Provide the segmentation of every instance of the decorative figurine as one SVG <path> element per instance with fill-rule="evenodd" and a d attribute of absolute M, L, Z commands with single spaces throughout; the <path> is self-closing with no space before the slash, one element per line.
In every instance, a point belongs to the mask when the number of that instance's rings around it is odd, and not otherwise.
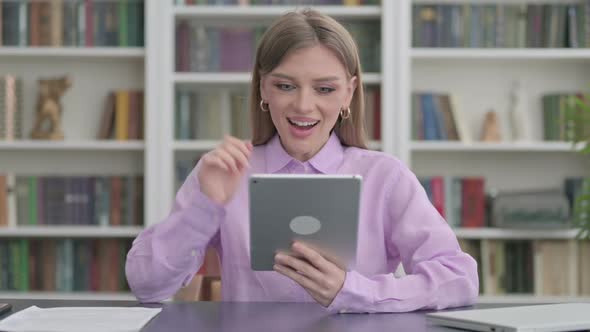
<path fill-rule="evenodd" d="M 481 140 L 485 142 L 497 142 L 501 141 L 501 137 L 498 119 L 496 112 L 491 110 L 486 113 L 484 122 L 483 124 Z"/>
<path fill-rule="evenodd" d="M 63 110 L 60 99 L 68 88 L 70 88 L 72 83 L 68 76 L 62 76 L 64 77 L 45 79 L 39 79 L 38 82 L 39 89 L 36 110 L 36 116 L 33 129 L 30 136 L 34 139 L 39 139 L 60 140 L 64 139 L 64 135 L 61 123 L 61 118 Z"/>

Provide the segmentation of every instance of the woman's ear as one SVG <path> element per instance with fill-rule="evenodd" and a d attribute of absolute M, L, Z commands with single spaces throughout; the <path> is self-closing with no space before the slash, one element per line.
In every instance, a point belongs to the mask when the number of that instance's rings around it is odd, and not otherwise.
<path fill-rule="evenodd" d="M 347 87 L 347 96 L 346 105 L 350 105 L 352 98 L 357 87 L 358 81 L 357 76 L 353 76 L 348 82 Z"/>
<path fill-rule="evenodd" d="M 260 93 L 261 99 L 266 101 L 267 99 L 267 94 L 265 82 L 265 77 L 263 76 L 261 76 L 259 84 Z"/>

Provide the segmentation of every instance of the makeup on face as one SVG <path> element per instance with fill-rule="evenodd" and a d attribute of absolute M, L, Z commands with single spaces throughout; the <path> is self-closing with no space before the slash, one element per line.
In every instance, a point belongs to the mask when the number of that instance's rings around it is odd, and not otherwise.
<path fill-rule="evenodd" d="M 280 136 L 282 145 L 292 157 L 302 161 L 309 159 L 315 155 L 327 141 L 339 115 L 340 109 L 348 104 L 354 89 L 350 89 L 345 68 L 332 51 L 323 46 L 315 46 L 309 48 L 301 49 L 288 54 L 274 70 L 267 74 L 261 87 L 261 93 L 265 101 L 268 102 L 272 120 Z"/>

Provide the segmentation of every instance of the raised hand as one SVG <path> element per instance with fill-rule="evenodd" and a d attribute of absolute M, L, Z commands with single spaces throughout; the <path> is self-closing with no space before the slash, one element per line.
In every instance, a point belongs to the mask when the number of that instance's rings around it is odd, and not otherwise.
<path fill-rule="evenodd" d="M 275 254 L 275 261 L 274 270 L 288 277 L 296 282 L 301 286 L 320 304 L 326 308 L 330 305 L 344 284 L 346 272 L 335 264 L 325 258 L 318 252 L 306 245 L 300 242 L 295 242 L 292 246 L 293 254 L 279 253 Z M 296 257 L 301 256 L 303 259 Z"/>
<path fill-rule="evenodd" d="M 200 168 L 197 175 L 202 192 L 212 200 L 222 205 L 228 202 L 235 192 L 240 181 L 249 165 L 249 160 L 253 147 L 250 142 L 246 142 L 231 136 L 226 136 L 220 145 L 213 150 L 203 155 Z"/>

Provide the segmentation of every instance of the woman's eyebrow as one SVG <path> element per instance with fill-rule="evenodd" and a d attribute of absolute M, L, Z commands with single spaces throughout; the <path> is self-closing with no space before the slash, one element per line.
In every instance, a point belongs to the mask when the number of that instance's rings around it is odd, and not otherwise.
<path fill-rule="evenodd" d="M 326 76 L 328 77 L 324 77 L 313 79 L 314 82 L 333 81 L 341 80 L 340 79 L 340 78 L 336 76 Z M 298 81 L 293 77 L 282 73 L 272 73 L 271 76 L 275 77 L 282 78 L 294 81 Z"/>

